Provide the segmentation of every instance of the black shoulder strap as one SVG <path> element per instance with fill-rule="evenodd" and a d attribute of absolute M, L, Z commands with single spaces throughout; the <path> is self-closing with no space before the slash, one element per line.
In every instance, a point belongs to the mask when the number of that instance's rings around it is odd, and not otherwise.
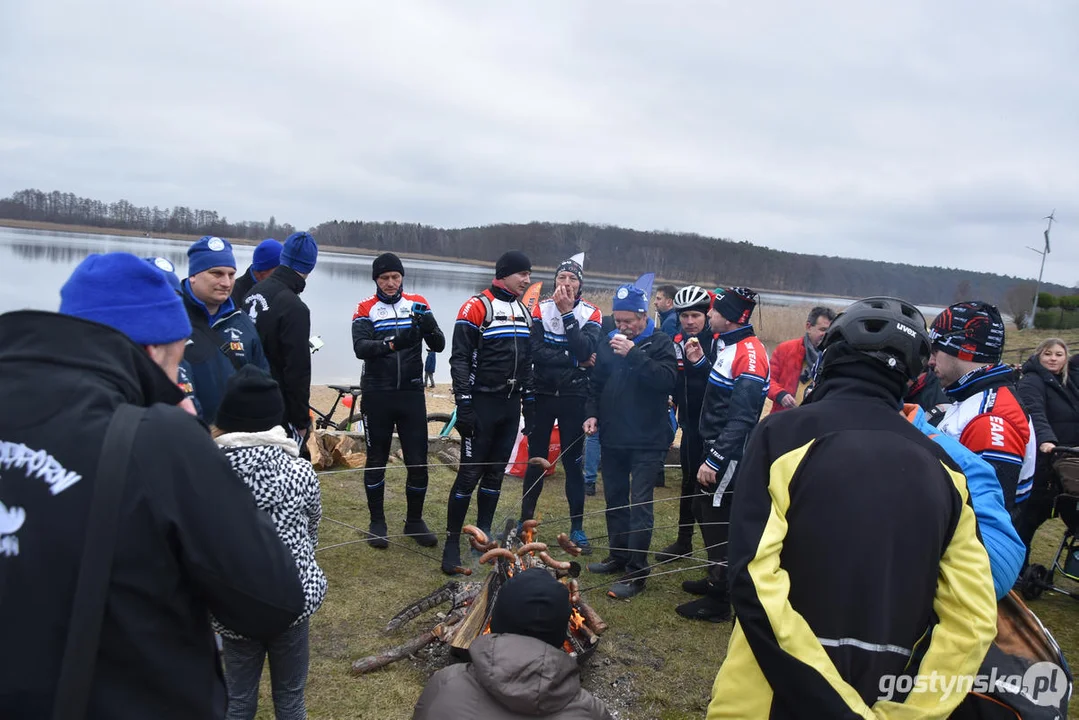
<path fill-rule="evenodd" d="M 81 720 L 85 717 L 95 668 L 101 630 L 116 541 L 120 507 L 128 474 L 130 457 L 138 424 L 144 415 L 144 408 L 122 403 L 117 409 L 108 425 L 96 473 L 86 532 L 53 711 L 52 720 Z"/>

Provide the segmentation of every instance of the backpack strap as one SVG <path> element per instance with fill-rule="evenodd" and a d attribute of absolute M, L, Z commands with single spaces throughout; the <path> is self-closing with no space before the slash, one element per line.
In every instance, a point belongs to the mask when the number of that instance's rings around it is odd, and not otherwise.
<path fill-rule="evenodd" d="M 126 483 L 137 428 L 145 413 L 145 409 L 129 404 L 121 404 L 114 413 L 107 428 L 95 477 L 85 536 L 52 715 L 52 720 L 81 720 L 85 719 L 94 674 L 118 528 L 120 507 Z"/>

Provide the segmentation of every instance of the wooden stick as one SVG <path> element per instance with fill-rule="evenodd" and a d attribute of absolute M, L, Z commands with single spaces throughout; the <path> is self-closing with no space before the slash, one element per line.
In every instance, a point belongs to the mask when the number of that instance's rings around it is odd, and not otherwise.
<path fill-rule="evenodd" d="M 607 624 L 591 606 L 582 601 L 577 605 L 580 612 L 584 617 L 586 622 L 597 635 L 602 635 L 608 628 Z"/>
<path fill-rule="evenodd" d="M 352 675 L 361 675 L 383 667 L 410 655 L 435 640 L 436 636 L 433 631 L 428 631 L 404 643 L 376 655 L 370 656 L 354 661 L 351 666 Z"/>

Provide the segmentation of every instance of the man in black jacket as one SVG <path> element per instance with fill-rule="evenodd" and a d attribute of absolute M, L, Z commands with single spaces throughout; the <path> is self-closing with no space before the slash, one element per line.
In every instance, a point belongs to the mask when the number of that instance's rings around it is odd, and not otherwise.
<path fill-rule="evenodd" d="M 682 431 L 680 446 L 680 463 L 682 476 L 678 534 L 675 542 L 656 553 L 656 562 L 668 562 L 691 553 L 695 522 L 694 511 L 694 495 L 698 492 L 697 473 L 704 452 L 699 427 L 702 406 L 712 361 L 714 361 L 718 336 L 711 328 L 707 317 L 714 296 L 702 287 L 692 285 L 681 288 L 675 295 L 674 308 L 678 314 L 681 330 L 673 338 L 678 365 L 678 371 L 674 396 L 679 425 Z"/>
<path fill-rule="evenodd" d="M 279 265 L 282 251 L 282 243 L 272 238 L 266 238 L 254 248 L 251 266 L 241 275 L 236 278 L 232 294 L 233 301 L 239 305 L 243 305 L 243 300 L 254 285 L 270 276 Z"/>
<path fill-rule="evenodd" d="M 673 343 L 648 317 L 648 299 L 643 290 L 631 285 L 623 285 L 616 291 L 613 303 L 614 332 L 598 347 L 596 365 L 592 373 L 584 429 L 588 435 L 600 431 L 604 466 L 604 488 L 610 555 L 600 562 L 589 564 L 588 571 L 601 574 L 625 573 L 607 592 L 612 598 L 630 599 L 644 589 L 653 524 L 653 490 L 662 472 L 664 455 L 669 445 L 668 400 L 675 387 L 677 364 Z"/>
<path fill-rule="evenodd" d="M 555 275 L 555 290 L 552 297 L 537 304 L 532 312 L 531 346 L 533 361 L 536 401 L 536 420 L 528 439 L 529 456 L 546 458 L 553 425 L 557 419 L 565 474 L 565 491 L 571 519 L 570 539 L 581 548 L 584 554 L 591 554 L 591 548 L 583 530 L 584 482 L 582 465 L 584 408 L 588 387 L 588 371 L 598 344 L 602 316 L 596 307 L 582 300 L 583 268 L 573 260 L 566 260 L 557 267 Z M 544 468 L 529 465 L 524 478 L 521 520 L 532 519 L 543 486 Z"/>
<path fill-rule="evenodd" d="M 175 375 L 191 328 L 182 303 L 159 271 L 133 255 L 115 253 L 87 257 L 61 290 L 61 314 L 23 310 L 0 316 L 0 589 L 0 635 L 11 652 L 0 676 L 0 717 L 11 720 L 50 718 L 56 689 L 105 431 L 117 407 L 128 403 L 145 409 L 137 430 L 121 504 L 104 617 L 92 679 L 87 718 L 224 718 L 225 693 L 209 618 L 211 612 L 231 629 L 266 640 L 287 629 L 304 607 L 303 592 L 292 556 L 198 421 L 176 406 L 183 398 Z"/>
<path fill-rule="evenodd" d="M 534 416 L 533 378 L 530 339 L 531 315 L 519 299 L 531 282 L 531 262 L 522 252 L 510 250 L 503 254 L 496 263 L 495 278 L 490 288 L 471 298 L 460 308 L 455 325 L 450 362 L 452 382 L 457 408 L 456 426 L 463 438 L 461 464 L 449 498 L 447 510 L 447 538 L 442 560 L 442 571 L 447 574 L 456 574 L 461 565 L 460 534 L 477 483 L 481 491 L 477 500 L 477 526 L 489 534 L 499 498 L 505 466 L 512 452 L 522 415 L 525 423 L 524 434 L 529 434 Z"/>
<path fill-rule="evenodd" d="M 700 494 L 694 501 L 694 512 L 702 531 L 708 558 L 712 564 L 705 579 L 683 582 L 683 590 L 704 597 L 679 605 L 676 610 L 682 617 L 720 623 L 730 618 L 726 570 L 728 525 L 731 509 L 731 495 L 745 444 L 760 415 L 769 388 L 770 368 L 766 349 L 754 333 L 750 320 L 756 304 L 756 293 L 746 288 L 731 288 L 714 300 L 709 316 L 710 329 L 719 334 L 716 357 L 709 375 L 700 417 L 700 435 L 704 453 L 697 472 Z"/>
<path fill-rule="evenodd" d="M 287 239 L 281 252 L 281 263 L 271 276 L 255 285 L 243 301 L 249 315 L 254 321 L 266 352 L 272 377 L 280 384 L 285 403 L 285 416 L 281 422 L 299 440 L 303 440 L 310 425 L 309 403 L 311 381 L 310 312 L 299 296 L 305 289 L 306 279 L 315 266 L 318 253 L 317 242 L 308 232 L 296 232 Z"/>
<path fill-rule="evenodd" d="M 388 547 L 384 502 L 385 475 L 393 432 L 396 427 L 407 470 L 405 488 L 407 504 L 404 532 L 425 547 L 436 546 L 437 540 L 422 518 L 428 482 L 426 405 L 424 390 L 422 347 L 424 341 L 433 353 L 445 349 L 445 339 L 425 298 L 421 295 L 403 292 L 404 266 L 394 253 L 383 253 L 372 263 L 372 277 L 376 284 L 376 293 L 358 304 L 351 323 L 355 357 L 364 361 L 361 406 L 367 452 L 364 482 L 371 521 L 369 544 L 382 550 Z"/>

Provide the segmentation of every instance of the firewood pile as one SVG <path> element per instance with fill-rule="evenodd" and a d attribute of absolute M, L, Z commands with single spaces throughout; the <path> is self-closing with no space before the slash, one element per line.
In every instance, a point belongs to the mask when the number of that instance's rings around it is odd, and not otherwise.
<path fill-rule="evenodd" d="M 581 664 L 594 653 L 607 626 L 598 613 L 581 599 L 577 578 L 581 569 L 578 562 L 557 560 L 550 555 L 548 545 L 535 540 L 536 520 L 528 520 L 518 529 L 515 522 L 509 521 L 500 541 L 493 541 L 477 528 L 468 525 L 463 529 L 473 548 L 482 553 L 480 563 L 492 565 L 491 570 L 483 580 L 459 582 L 451 581 L 431 594 L 409 605 L 391 619 L 384 630 L 389 634 L 426 612 L 449 602 L 450 609 L 434 627 L 402 644 L 352 663 L 352 673 L 357 675 L 369 672 L 404 658 L 435 640 L 448 645 L 455 656 L 466 657 L 471 643 L 482 634 L 489 633 L 492 611 L 501 586 L 514 574 L 536 567 L 544 568 L 564 584 L 570 596 L 571 613 L 563 649 Z M 572 557 L 580 556 L 580 549 L 563 533 L 557 537 L 559 547 Z"/>

